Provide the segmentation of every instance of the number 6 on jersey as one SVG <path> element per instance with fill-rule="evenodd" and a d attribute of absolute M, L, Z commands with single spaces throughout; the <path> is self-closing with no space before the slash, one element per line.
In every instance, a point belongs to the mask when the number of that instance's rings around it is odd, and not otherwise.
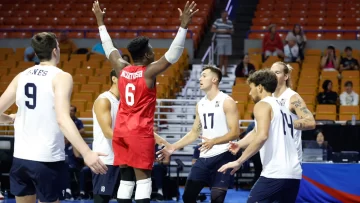
<path fill-rule="evenodd" d="M 128 106 L 133 106 L 135 102 L 134 101 L 134 94 L 133 92 L 135 91 L 135 87 L 132 83 L 128 83 L 125 88 L 125 97 L 126 97 L 125 99 Z"/>

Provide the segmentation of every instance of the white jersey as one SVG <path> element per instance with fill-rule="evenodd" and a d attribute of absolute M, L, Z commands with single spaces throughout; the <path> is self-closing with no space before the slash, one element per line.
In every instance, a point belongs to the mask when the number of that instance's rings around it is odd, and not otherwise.
<path fill-rule="evenodd" d="M 229 98 L 229 96 L 223 92 L 219 92 L 216 97 L 212 101 L 208 100 L 206 96 L 201 99 L 198 104 L 198 112 L 202 126 L 202 135 L 207 138 L 211 139 L 223 136 L 229 132 L 229 129 L 226 120 L 226 116 L 224 110 L 224 103 L 225 99 Z M 228 144 L 221 144 L 219 145 L 215 145 L 208 151 L 206 153 L 202 152 L 200 154 L 200 158 L 207 158 L 215 156 L 228 151 Z"/>
<path fill-rule="evenodd" d="M 14 157 L 22 159 L 43 162 L 53 162 L 65 160 L 64 143 L 64 136 L 60 129 L 56 119 L 54 95 L 52 82 L 55 76 L 59 73 L 64 71 L 56 67 L 50 66 L 36 65 L 20 73 L 18 80 L 16 95 L 16 104 L 18 108 L 14 125 L 15 132 Z"/>
<path fill-rule="evenodd" d="M 298 93 L 289 88 L 288 88 L 278 97 L 277 98 L 281 105 L 285 106 L 290 112 L 290 115 L 293 121 L 294 121 L 300 118 L 295 114 L 290 111 L 290 104 L 290 100 L 293 95 L 298 94 Z M 298 154 L 299 161 L 302 162 L 302 131 L 294 128 L 293 131 L 293 139 L 294 139 Z"/>
<path fill-rule="evenodd" d="M 302 171 L 296 148 L 295 143 L 291 135 L 293 129 L 292 126 L 292 120 L 288 113 L 290 113 L 288 109 L 280 105 L 275 97 L 266 97 L 259 102 L 265 102 L 271 105 L 272 109 L 273 115 L 269 129 L 269 133 L 268 138 L 260 150 L 260 155 L 263 167 L 263 172 L 262 170 L 261 176 L 268 178 L 285 179 L 301 179 L 302 175 Z M 255 120 L 255 128 L 257 131 L 257 124 Z"/>
<path fill-rule="evenodd" d="M 93 151 L 100 152 L 107 154 L 107 156 L 100 156 L 100 158 L 103 162 L 104 164 L 109 165 L 113 165 L 114 161 L 114 154 L 112 146 L 112 140 L 105 137 L 103 132 L 99 124 L 93 107 L 92 113 L 93 111 Z M 119 101 L 111 92 L 107 91 L 99 95 L 98 98 L 105 98 L 109 100 L 111 105 L 111 112 L 110 110 L 112 121 L 112 129 L 114 129 L 117 112 L 118 111 Z"/>

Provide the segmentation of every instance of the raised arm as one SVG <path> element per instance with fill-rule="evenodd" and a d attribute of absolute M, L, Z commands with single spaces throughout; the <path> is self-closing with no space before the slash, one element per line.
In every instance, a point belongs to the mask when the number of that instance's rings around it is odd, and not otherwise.
<path fill-rule="evenodd" d="M 294 111 L 299 118 L 299 119 L 294 121 L 294 128 L 298 130 L 310 130 L 315 129 L 316 125 L 316 123 L 312 113 L 310 112 L 301 96 L 297 94 L 294 94 L 290 99 L 290 108 L 293 113 Z"/>
<path fill-rule="evenodd" d="M 93 3 L 93 7 L 92 10 L 96 17 L 98 26 L 99 28 L 99 32 L 102 43 L 103 48 L 105 52 L 106 57 L 108 58 L 116 72 L 118 76 L 119 75 L 120 71 L 127 66 L 130 65 L 128 62 L 123 59 L 122 58 L 119 52 L 114 46 L 110 36 L 107 31 L 104 22 L 104 18 L 103 20 L 105 13 L 106 9 L 105 7 L 102 11 L 97 0 Z"/>
<path fill-rule="evenodd" d="M 55 98 L 55 106 L 56 118 L 59 126 L 62 132 L 72 145 L 74 147 L 77 149 L 84 159 L 85 163 L 89 166 L 94 173 L 98 173 L 105 174 L 107 169 L 107 168 L 101 161 L 96 153 L 92 152 L 79 133 L 79 132 L 74 123 L 70 117 L 70 99 L 72 91 L 73 81 L 71 75 L 65 72 L 61 72 L 55 77 L 53 81 L 53 86 Z"/>
<path fill-rule="evenodd" d="M 199 10 L 195 10 L 196 6 L 196 3 L 194 2 L 191 3 L 187 2 L 183 11 L 182 10 L 178 8 L 180 14 L 181 24 L 176 36 L 167 52 L 159 60 L 154 62 L 148 66 L 145 73 L 145 77 L 148 79 L 153 80 L 162 72 L 178 61 L 182 54 L 184 47 L 187 31 L 188 24 L 192 21 L 191 20 L 192 16 Z"/>
<path fill-rule="evenodd" d="M 112 123 L 111 112 L 111 104 L 109 100 L 105 98 L 99 98 L 95 101 L 94 106 L 94 110 L 96 117 L 97 120 L 102 131 L 104 135 L 107 139 L 112 139 L 113 135 Z"/>

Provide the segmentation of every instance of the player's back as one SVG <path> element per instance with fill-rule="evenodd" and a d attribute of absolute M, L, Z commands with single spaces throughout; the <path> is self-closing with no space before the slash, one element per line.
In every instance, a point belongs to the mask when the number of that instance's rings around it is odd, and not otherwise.
<path fill-rule="evenodd" d="M 64 137 L 57 122 L 55 110 L 55 101 L 53 87 L 53 80 L 56 75 L 63 71 L 56 67 L 50 66 L 37 65 L 27 69 L 20 74 L 18 80 L 16 96 L 16 103 L 18 109 L 14 125 L 15 131 L 15 142 L 14 157 L 29 160 L 47 162 L 51 162 L 60 161 L 65 159 L 64 148 Z"/>
<path fill-rule="evenodd" d="M 294 91 L 290 88 L 288 88 L 278 97 L 277 98 L 281 105 L 290 110 L 290 100 L 293 95 L 298 94 L 298 93 Z M 294 128 L 293 131 L 293 136 L 297 150 L 298 154 L 298 158 L 301 163 L 302 161 L 302 131 Z M 293 121 L 299 119 L 299 117 L 295 114 L 290 111 L 290 115 Z"/>
<path fill-rule="evenodd" d="M 155 83 L 153 88 L 148 88 L 145 77 L 144 77 L 147 66 L 126 66 L 120 73 L 118 84 L 120 95 L 120 103 L 117 117 L 116 122 L 114 137 L 122 137 L 138 135 L 147 136 L 153 136 L 154 115 L 156 102 L 156 88 Z"/>
<path fill-rule="evenodd" d="M 275 97 L 266 97 L 259 102 L 265 102 L 271 105 L 272 109 L 273 115 L 269 129 L 268 139 L 260 150 L 260 155 L 263 166 L 263 170 L 261 176 L 269 178 L 297 179 L 301 179 L 302 171 L 296 148 L 295 143 L 293 139 L 293 122 L 289 114 L 290 113 L 288 109 L 280 105 Z M 257 124 L 255 121 L 255 128 L 257 128 Z"/>
<path fill-rule="evenodd" d="M 92 110 L 93 114 L 93 139 L 94 137 L 93 144 L 93 150 L 107 154 L 107 156 L 103 156 L 99 158 L 105 163 L 103 164 L 112 165 L 114 161 L 114 154 L 112 150 L 112 140 L 105 137 L 97 119 L 94 109 Z M 117 112 L 118 111 L 119 101 L 113 94 L 108 91 L 106 91 L 98 96 L 98 100 L 100 98 L 104 98 L 108 99 L 111 105 L 111 110 L 110 110 L 112 122 L 112 129 L 114 129 Z"/>

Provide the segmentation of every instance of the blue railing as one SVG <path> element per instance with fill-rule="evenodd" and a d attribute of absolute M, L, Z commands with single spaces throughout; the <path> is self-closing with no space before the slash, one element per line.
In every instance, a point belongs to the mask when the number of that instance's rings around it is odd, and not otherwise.
<path fill-rule="evenodd" d="M 357 40 L 358 38 L 358 34 L 360 34 L 360 30 L 304 30 L 305 34 L 308 33 L 322 33 L 320 34 L 329 33 L 354 33 L 354 40 Z M 249 30 L 246 34 L 246 38 L 248 39 L 250 33 L 265 33 L 269 31 L 265 30 Z M 287 33 L 293 30 L 277 30 L 278 33 Z"/>
<path fill-rule="evenodd" d="M 19 29 L 13 28 L 15 29 L 0 29 L 0 32 L 31 32 L 32 35 L 39 32 L 83 32 L 84 38 L 86 38 L 86 34 L 89 33 L 97 33 L 100 31 L 97 29 L 70 29 L 66 30 L 62 29 L 51 29 L 53 28 L 47 29 Z M 156 33 L 157 32 L 161 33 L 170 32 L 176 32 L 179 30 L 157 30 L 139 29 L 135 30 L 123 29 L 109 29 L 108 31 L 109 33 L 114 32 L 133 32 L 137 33 L 137 37 L 138 36 L 143 32 L 152 32 Z M 191 30 L 187 30 L 189 31 L 191 39 L 193 37 L 193 33 Z"/>

